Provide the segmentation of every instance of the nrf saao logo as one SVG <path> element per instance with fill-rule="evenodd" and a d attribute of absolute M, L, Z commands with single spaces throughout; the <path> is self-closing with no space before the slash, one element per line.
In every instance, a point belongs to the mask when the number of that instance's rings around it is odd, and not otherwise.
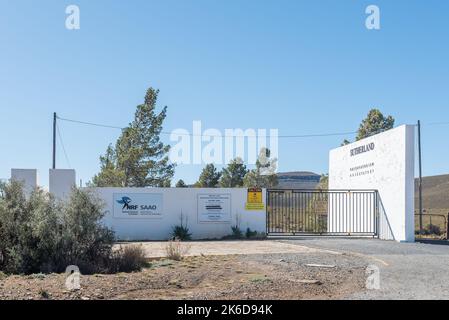
<path fill-rule="evenodd" d="M 136 205 L 130 205 L 130 204 L 132 201 L 132 199 L 128 197 L 124 196 L 121 200 L 117 200 L 117 203 L 122 204 L 123 204 L 122 210 L 137 210 L 138 206 Z"/>
<path fill-rule="evenodd" d="M 132 203 L 132 199 L 130 197 L 124 196 L 119 200 L 116 200 L 116 202 L 122 205 L 123 205 L 122 210 L 138 210 L 140 206 L 140 211 L 141 210 L 155 210 L 157 209 L 157 205 L 152 205 L 146 204 L 138 206 L 140 205 L 136 204 L 130 204 Z"/>

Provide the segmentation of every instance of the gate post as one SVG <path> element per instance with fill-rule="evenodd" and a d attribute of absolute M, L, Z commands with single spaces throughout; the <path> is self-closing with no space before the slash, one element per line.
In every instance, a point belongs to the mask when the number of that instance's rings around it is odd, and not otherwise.
<path fill-rule="evenodd" d="M 375 236 L 373 237 L 377 237 L 379 240 L 380 238 L 380 218 L 379 201 L 379 197 L 378 190 L 376 190 L 375 193 L 375 214 L 376 218 L 375 229 Z"/>
<path fill-rule="evenodd" d="M 446 223 L 446 240 L 449 240 L 449 213 L 447 214 Z"/>

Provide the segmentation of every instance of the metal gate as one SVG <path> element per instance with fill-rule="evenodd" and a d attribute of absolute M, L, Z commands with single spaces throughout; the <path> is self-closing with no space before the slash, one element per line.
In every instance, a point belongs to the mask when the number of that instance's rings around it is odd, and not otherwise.
<path fill-rule="evenodd" d="M 267 189 L 267 235 L 322 235 L 361 236 L 378 237 L 379 218 L 378 197 L 377 191 L 371 190 L 353 190 L 349 191 L 335 190 L 306 190 L 284 189 Z"/>

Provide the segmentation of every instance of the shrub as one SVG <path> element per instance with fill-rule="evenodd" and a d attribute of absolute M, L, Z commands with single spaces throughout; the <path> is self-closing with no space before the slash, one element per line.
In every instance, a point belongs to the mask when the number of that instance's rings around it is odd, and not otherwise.
<path fill-rule="evenodd" d="M 49 194 L 41 189 L 36 189 L 29 197 L 25 197 L 20 183 L 14 181 L 0 185 L 0 270 L 9 273 L 20 273 L 27 274 L 43 272 L 63 272 L 68 265 L 77 265 L 82 273 L 107 272 L 112 258 L 112 247 L 114 239 L 114 233 L 100 223 L 103 216 L 102 202 L 89 192 L 74 188 L 69 199 L 63 202 L 58 202 Z"/>
<path fill-rule="evenodd" d="M 246 233 L 246 235 L 245 233 L 247 239 L 264 239 L 266 238 L 266 234 L 262 232 L 254 231 L 253 231 L 249 228 L 247 228 Z"/>
<path fill-rule="evenodd" d="M 148 265 L 147 260 L 145 256 L 145 251 L 141 245 L 133 245 L 121 247 L 117 250 L 114 253 L 109 270 L 109 271 L 114 272 L 127 272 L 140 271 L 144 267 Z"/>
<path fill-rule="evenodd" d="M 172 230 L 172 235 L 174 239 L 178 239 L 182 241 L 186 241 L 191 240 L 191 233 L 189 233 L 189 229 L 187 226 L 177 225 L 178 226 L 174 226 Z"/>
<path fill-rule="evenodd" d="M 242 239 L 244 238 L 244 234 L 241 229 L 237 226 L 231 226 L 231 234 L 226 236 L 222 237 L 223 240 L 235 240 Z"/>
<path fill-rule="evenodd" d="M 426 226 L 425 230 L 424 230 L 427 235 L 440 235 L 442 234 L 441 230 L 439 226 L 432 224 L 430 224 Z"/>
<path fill-rule="evenodd" d="M 180 225 L 177 225 L 172 228 L 172 235 L 173 239 L 177 239 L 182 241 L 186 241 L 191 240 L 191 234 L 189 230 L 186 217 L 184 225 L 184 218 L 182 213 L 181 211 L 180 220 Z"/>
<path fill-rule="evenodd" d="M 244 237 L 243 234 L 242 230 L 237 226 L 232 226 L 231 229 L 232 230 L 232 234 L 231 236 L 235 239 L 242 239 Z"/>
<path fill-rule="evenodd" d="M 165 248 L 167 258 L 172 260 L 179 261 L 189 252 L 190 248 L 191 247 L 187 245 L 182 243 L 179 239 L 175 239 L 168 242 Z"/>

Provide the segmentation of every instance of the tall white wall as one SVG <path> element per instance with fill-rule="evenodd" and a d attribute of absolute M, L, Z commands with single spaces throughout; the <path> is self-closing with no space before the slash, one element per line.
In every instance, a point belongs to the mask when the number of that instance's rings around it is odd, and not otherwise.
<path fill-rule="evenodd" d="M 410 242 L 414 241 L 414 149 L 415 142 L 414 133 L 414 126 L 404 125 L 385 132 L 330 151 L 329 162 L 329 189 L 342 189 L 346 190 L 357 189 L 371 189 L 378 190 L 380 199 L 380 237 L 384 239 L 392 239 L 398 241 Z"/>
<path fill-rule="evenodd" d="M 240 219 L 240 228 L 244 231 L 248 228 L 260 232 L 266 232 L 266 214 L 265 209 L 258 211 L 246 211 L 245 206 L 247 199 L 247 189 L 209 188 L 92 188 L 91 190 L 104 202 L 106 214 L 104 218 L 104 223 L 113 229 L 120 240 L 166 240 L 171 237 L 172 227 L 181 223 L 180 218 L 182 214 L 189 227 L 193 239 L 215 239 L 231 234 L 231 226 L 236 225 L 236 220 Z M 221 208 L 214 213 L 215 209 L 205 210 L 205 206 L 217 206 Z M 122 209 L 127 201 L 131 209 Z M 134 205 L 139 205 L 138 210 L 132 210 Z M 263 190 L 263 202 L 265 203 L 265 190 Z M 144 210 L 139 209 L 143 204 Z"/>

